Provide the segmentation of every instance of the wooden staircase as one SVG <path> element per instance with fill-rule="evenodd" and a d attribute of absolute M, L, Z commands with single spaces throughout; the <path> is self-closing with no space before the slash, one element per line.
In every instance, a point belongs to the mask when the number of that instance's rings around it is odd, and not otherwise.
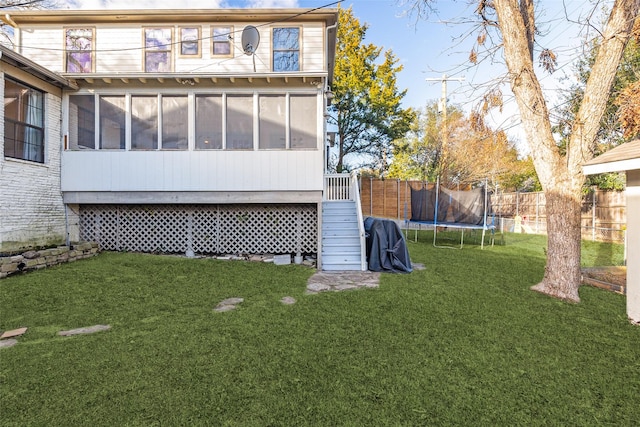
<path fill-rule="evenodd" d="M 367 270 L 364 228 L 359 201 L 359 194 L 357 182 L 357 177 L 343 174 L 325 176 L 325 193 L 322 208 L 322 249 L 321 253 L 322 265 L 322 271 L 362 271 Z"/>

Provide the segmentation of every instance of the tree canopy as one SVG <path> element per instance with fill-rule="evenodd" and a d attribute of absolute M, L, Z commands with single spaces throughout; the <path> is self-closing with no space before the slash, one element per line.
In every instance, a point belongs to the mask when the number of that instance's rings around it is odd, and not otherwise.
<path fill-rule="evenodd" d="M 423 110 L 418 112 L 407 135 L 393 142 L 393 158 L 388 177 L 434 181 L 438 178 L 443 182 L 474 184 L 487 179 L 492 187 L 510 190 L 523 189 L 527 180 L 537 181 L 529 160 L 519 160 L 517 148 L 508 138 L 506 132 L 493 130 L 479 114 L 473 113 L 466 116 L 458 106 L 448 107 L 447 123 L 444 127 L 437 103 L 431 103 Z M 446 146 L 447 156 L 443 155 L 443 131 L 447 132 L 446 138 L 448 142 Z"/>
<path fill-rule="evenodd" d="M 377 171 L 378 175 L 383 176 L 388 167 L 391 155 L 391 141 L 401 137 L 407 132 L 415 114 L 412 109 L 402 109 L 401 102 L 407 90 L 400 91 L 397 87 L 396 75 L 403 69 L 391 50 L 383 51 L 381 47 L 364 43 L 367 27 L 354 17 L 351 8 L 345 9 L 340 8 L 334 76 L 332 88 L 334 99 L 329 111 L 328 123 L 337 126 L 337 153 L 333 161 L 336 172 L 340 172 L 365 166 Z"/>

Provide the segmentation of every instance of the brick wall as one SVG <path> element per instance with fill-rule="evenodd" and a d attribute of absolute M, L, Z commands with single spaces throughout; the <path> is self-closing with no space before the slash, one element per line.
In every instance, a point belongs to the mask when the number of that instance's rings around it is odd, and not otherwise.
<path fill-rule="evenodd" d="M 60 186 L 61 130 L 61 98 L 50 93 L 45 93 L 45 112 L 47 116 L 45 124 L 45 164 L 6 158 L 4 156 L 4 111 L 0 111 L 0 147 L 2 155 L 0 161 L 0 253 L 11 253 L 21 250 L 64 244 L 66 240 L 65 221 L 65 211 Z M 0 77 L 0 92 L 4 99 L 4 73 Z"/>

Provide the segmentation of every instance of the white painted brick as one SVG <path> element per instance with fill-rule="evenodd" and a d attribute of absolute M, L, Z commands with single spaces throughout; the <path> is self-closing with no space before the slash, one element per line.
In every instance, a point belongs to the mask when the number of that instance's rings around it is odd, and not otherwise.
<path fill-rule="evenodd" d="M 46 94 L 45 101 L 46 120 L 45 125 L 45 164 L 4 158 L 4 147 L 2 146 L 2 161 L 0 165 L 0 188 L 2 192 L 0 199 L 0 252 L 20 249 L 33 246 L 60 244 L 65 242 L 65 212 L 60 187 L 61 134 L 60 130 L 61 110 L 61 99 L 53 94 Z M 4 120 L 0 120 L 0 141 L 4 141 Z M 4 76 L 2 76 L 1 91 L 4 98 Z"/>

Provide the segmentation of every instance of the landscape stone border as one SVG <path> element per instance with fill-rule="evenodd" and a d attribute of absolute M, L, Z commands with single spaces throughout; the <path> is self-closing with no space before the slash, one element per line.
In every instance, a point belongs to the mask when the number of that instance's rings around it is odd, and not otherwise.
<path fill-rule="evenodd" d="M 21 254 L 5 256 L 0 256 L 0 279 L 8 277 L 10 275 L 36 270 L 63 263 L 70 262 L 95 256 L 101 251 L 97 242 L 81 242 L 70 246 L 60 246 L 53 248 L 38 250 L 30 250 Z"/>

